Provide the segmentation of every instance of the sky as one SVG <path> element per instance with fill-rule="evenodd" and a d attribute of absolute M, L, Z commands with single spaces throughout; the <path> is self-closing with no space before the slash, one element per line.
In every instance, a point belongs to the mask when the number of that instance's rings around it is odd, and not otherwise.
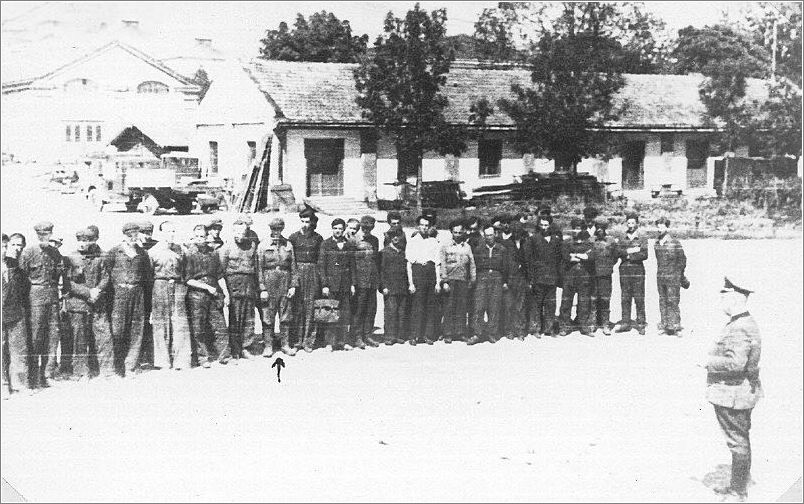
<path fill-rule="evenodd" d="M 368 33 L 372 42 L 381 31 L 383 19 L 389 10 L 400 16 L 416 2 L 408 1 L 362 2 L 276 2 L 233 1 L 219 2 L 197 2 L 193 1 L 167 2 L 138 1 L 134 2 L 92 2 L 97 9 L 112 8 L 107 5 L 114 4 L 115 13 L 124 12 L 128 17 L 140 20 L 140 25 L 158 26 L 160 30 L 179 31 L 191 37 L 205 36 L 213 39 L 213 44 L 228 54 L 245 57 L 256 56 L 259 40 L 267 29 L 275 29 L 282 20 L 292 24 L 297 12 L 307 15 L 320 10 L 332 11 L 338 18 L 349 20 L 355 34 Z M 669 29 L 675 31 L 688 25 L 701 26 L 718 22 L 725 8 L 735 17 L 749 2 L 658 2 L 646 2 L 647 7 L 666 22 Z M 484 8 L 495 7 L 497 2 L 421 1 L 421 8 L 429 10 L 446 6 L 448 34 L 473 33 L 475 22 Z M 27 1 L 0 2 L 0 19 L 5 20 L 20 15 L 44 3 Z"/>

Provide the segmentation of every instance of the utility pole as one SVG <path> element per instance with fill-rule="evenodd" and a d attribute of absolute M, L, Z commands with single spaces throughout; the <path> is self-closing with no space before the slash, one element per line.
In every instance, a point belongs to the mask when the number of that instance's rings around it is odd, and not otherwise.
<path fill-rule="evenodd" d="M 771 81 L 775 83 L 776 65 L 777 42 L 778 40 L 777 21 L 775 18 L 773 23 L 772 48 L 772 70 Z"/>

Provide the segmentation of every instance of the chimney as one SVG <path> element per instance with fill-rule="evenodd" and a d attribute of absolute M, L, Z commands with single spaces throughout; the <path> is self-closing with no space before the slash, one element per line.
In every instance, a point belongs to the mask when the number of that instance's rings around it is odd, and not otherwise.
<path fill-rule="evenodd" d="M 139 21 L 137 20 L 129 20 L 123 19 L 122 22 L 125 28 L 136 30 L 139 28 Z"/>
<path fill-rule="evenodd" d="M 211 47 L 212 40 L 211 38 L 197 37 L 195 39 L 198 46 L 207 47 Z"/>

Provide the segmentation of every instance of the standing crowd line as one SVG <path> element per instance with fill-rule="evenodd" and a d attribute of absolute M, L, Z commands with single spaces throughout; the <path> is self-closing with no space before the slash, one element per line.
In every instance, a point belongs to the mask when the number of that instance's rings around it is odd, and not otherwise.
<path fill-rule="evenodd" d="M 23 233 L 3 234 L 2 295 L 3 377 L 10 393 L 48 387 L 51 380 L 132 377 L 144 369 L 184 369 L 228 364 L 281 352 L 289 356 L 323 347 L 326 351 L 361 349 L 370 346 L 462 341 L 469 345 L 500 340 L 565 336 L 574 331 L 590 336 L 635 330 L 645 335 L 645 262 L 648 258 L 648 237 L 640 230 L 638 214 L 626 215 L 626 233 L 615 238 L 607 233 L 608 221 L 588 206 L 565 234 L 555 223 L 549 207 L 544 206 L 534 215 L 503 215 L 484 222 L 476 216 L 448 223 L 450 235 L 439 242 L 435 213 L 420 215 L 413 235 L 404 234 L 399 213 L 388 212 L 389 230 L 380 237 L 373 235 L 374 217 L 332 220 L 330 237 L 325 239 L 316 231 L 318 219 L 310 207 L 300 213 L 301 229 L 284 237 L 285 222 L 278 217 L 270 221 L 268 238 L 259 239 L 250 216 L 242 215 L 232 224 L 232 240 L 225 244 L 220 235 L 223 225 L 219 218 L 195 227 L 189 243 L 178 242 L 175 225 L 169 219 L 158 225 L 160 241 L 154 240 L 151 222 L 129 222 L 122 227 L 122 242 L 105 252 L 98 246 L 99 230 L 94 224 L 76 231 L 78 249 L 62 256 L 50 222 L 34 225 L 38 243 L 28 244 Z M 685 254 L 681 243 L 669 233 L 670 221 L 658 221 L 659 235 L 655 244 L 660 310 L 659 333 L 681 336 L 680 289 L 687 287 Z M 623 318 L 615 324 L 610 321 L 612 277 L 618 263 Z M 384 334 L 374 334 L 379 295 L 384 303 Z M 262 335 L 254 333 L 255 313 L 262 323 Z"/>

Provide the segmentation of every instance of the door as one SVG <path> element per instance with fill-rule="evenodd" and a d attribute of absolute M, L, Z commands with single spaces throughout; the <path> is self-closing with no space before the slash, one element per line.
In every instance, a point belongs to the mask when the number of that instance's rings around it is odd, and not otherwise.
<path fill-rule="evenodd" d="M 343 196 L 343 175 L 344 139 L 305 139 L 305 156 L 307 168 L 307 196 Z"/>
<path fill-rule="evenodd" d="M 687 188 L 698 188 L 706 186 L 707 176 L 706 170 L 707 166 L 706 162 L 708 156 L 709 146 L 707 141 L 695 140 L 686 142 L 687 172 Z"/>
<path fill-rule="evenodd" d="M 640 190 L 644 188 L 644 171 L 645 141 L 627 142 L 623 148 L 622 157 L 622 186 L 624 190 Z"/>

